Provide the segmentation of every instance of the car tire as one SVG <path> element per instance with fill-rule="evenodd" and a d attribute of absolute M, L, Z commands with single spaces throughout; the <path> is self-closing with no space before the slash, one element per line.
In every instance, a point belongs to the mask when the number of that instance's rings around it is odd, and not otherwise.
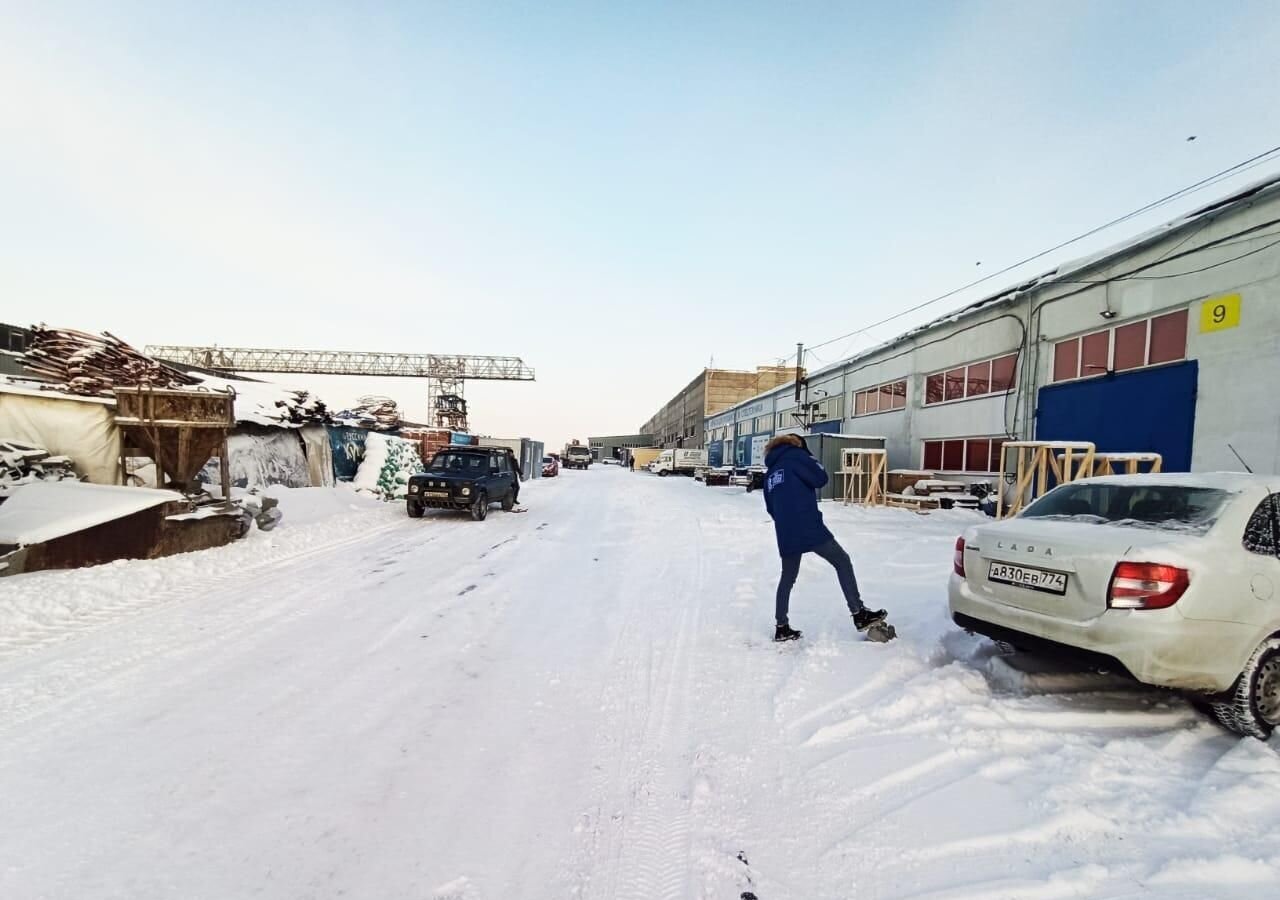
<path fill-rule="evenodd" d="M 1223 726 L 1239 734 L 1266 740 L 1280 723 L 1280 636 L 1273 636 L 1262 643 L 1253 654 L 1231 691 L 1221 699 L 1212 702 L 1213 713 Z"/>
<path fill-rule="evenodd" d="M 410 518 L 421 518 L 424 514 L 424 508 L 421 501 L 409 498 L 406 503 L 407 513 Z"/>
<path fill-rule="evenodd" d="M 478 521 L 484 521 L 487 517 L 489 505 L 487 494 L 480 492 L 469 509 L 473 520 Z"/>
<path fill-rule="evenodd" d="M 659 477 L 667 477 L 668 473 L 668 470 L 663 470 L 658 473 Z"/>
<path fill-rule="evenodd" d="M 503 510 L 509 512 L 515 507 L 517 500 L 515 489 L 509 491 L 502 501 L 501 504 Z"/>

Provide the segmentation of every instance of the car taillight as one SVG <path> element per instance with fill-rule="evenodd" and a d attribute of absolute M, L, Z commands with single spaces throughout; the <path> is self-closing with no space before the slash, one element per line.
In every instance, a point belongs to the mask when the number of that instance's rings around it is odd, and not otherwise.
<path fill-rule="evenodd" d="M 954 572 L 958 575 L 964 577 L 965 575 L 964 553 L 965 549 L 965 541 L 963 536 L 957 538 L 955 546 L 953 565 Z"/>
<path fill-rule="evenodd" d="M 1120 562 L 1115 566 L 1108 592 L 1108 607 L 1118 609 L 1163 609 L 1174 605 L 1186 591 L 1190 582 L 1188 570 L 1170 565 L 1132 562 Z"/>

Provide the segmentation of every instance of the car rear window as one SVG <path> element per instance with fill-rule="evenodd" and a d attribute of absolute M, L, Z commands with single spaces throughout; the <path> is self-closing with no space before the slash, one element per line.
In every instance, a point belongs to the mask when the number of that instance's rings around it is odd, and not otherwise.
<path fill-rule="evenodd" d="M 1025 518 L 1057 519 L 1171 531 L 1199 535 L 1205 534 L 1215 523 L 1230 495 L 1222 489 L 1181 485 L 1133 484 L 1101 484 L 1079 483 L 1061 486 L 1049 492 L 1020 514 Z"/>
<path fill-rule="evenodd" d="M 429 467 L 431 471 L 442 472 L 476 472 L 486 467 L 487 457 L 480 454 L 450 453 L 439 453 L 434 458 Z"/>

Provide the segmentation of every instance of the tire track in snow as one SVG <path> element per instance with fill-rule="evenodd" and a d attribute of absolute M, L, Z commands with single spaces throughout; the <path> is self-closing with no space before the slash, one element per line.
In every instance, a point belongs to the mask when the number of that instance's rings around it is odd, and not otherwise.
<path fill-rule="evenodd" d="M 20 657 L 10 665 L 0 667 L 0 729 L 11 729 L 30 722 L 66 702 L 75 702 L 85 688 L 101 691 L 154 657 L 190 655 L 226 643 L 240 635 L 274 629 L 314 612 L 315 606 L 298 602 L 297 598 L 330 603 L 332 571 L 326 566 L 310 566 L 313 559 L 352 551 L 381 540 L 388 531 L 405 530 L 400 522 L 270 559 L 248 567 L 223 570 L 208 578 L 183 584 L 154 598 L 144 612 L 94 628 L 94 641 L 82 647 L 78 641 L 45 648 L 45 652 Z M 389 546 L 378 544 L 382 552 L 393 552 L 435 541 L 440 535 L 423 536 L 414 529 Z M 180 637 L 170 630 L 154 631 L 165 616 L 194 605 L 194 610 L 181 625 L 187 632 Z M 28 729 L 28 737 L 34 736 L 39 729 Z"/>
<path fill-rule="evenodd" d="M 238 543 L 212 551 L 203 551 L 198 560 L 212 571 L 196 573 L 175 586 L 161 583 L 159 593 L 132 593 L 93 607 L 82 614 L 43 626 L 29 627 L 15 634 L 0 637 L 0 661 L 41 649 L 49 644 L 63 643 L 126 620 L 134 620 L 157 613 L 200 594 L 216 590 L 219 586 L 240 581 L 252 575 L 332 553 L 367 541 L 392 531 L 403 530 L 403 523 L 393 521 L 290 551 L 265 553 L 247 562 L 221 558 L 228 555 L 241 556 L 258 548 L 253 545 Z M 127 560 L 122 565 L 133 567 L 143 576 L 159 572 L 167 573 L 172 562 L 190 562 L 196 554 L 181 554 L 154 560 Z M 33 573 L 33 577 L 49 580 L 51 591 L 62 586 L 52 579 L 80 573 L 64 572 Z M 80 571 L 92 573 L 93 568 Z"/>
<path fill-rule="evenodd" d="M 582 816 L 578 828 L 583 838 L 575 860 L 567 864 L 572 894 L 598 900 L 673 900 L 684 897 L 689 879 L 693 777 L 689 701 L 696 656 L 704 565 L 701 527 L 693 516 L 672 519 L 690 534 L 675 553 L 662 556 L 656 570 L 649 561 L 632 557 L 625 578 L 627 603 L 623 621 L 612 649 L 616 675 L 601 690 L 601 707 L 608 714 L 600 726 L 595 753 L 598 773 L 591 791 L 598 798 Z M 654 641 L 655 633 L 672 635 L 671 641 Z M 663 489 L 680 485 L 654 485 Z"/>

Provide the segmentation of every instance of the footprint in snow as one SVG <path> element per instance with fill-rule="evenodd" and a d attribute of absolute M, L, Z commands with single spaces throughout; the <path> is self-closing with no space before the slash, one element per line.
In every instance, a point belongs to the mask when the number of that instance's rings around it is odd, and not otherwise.
<path fill-rule="evenodd" d="M 462 596 L 476 589 L 477 585 L 473 584 L 469 585 L 459 592 L 457 596 Z"/>

